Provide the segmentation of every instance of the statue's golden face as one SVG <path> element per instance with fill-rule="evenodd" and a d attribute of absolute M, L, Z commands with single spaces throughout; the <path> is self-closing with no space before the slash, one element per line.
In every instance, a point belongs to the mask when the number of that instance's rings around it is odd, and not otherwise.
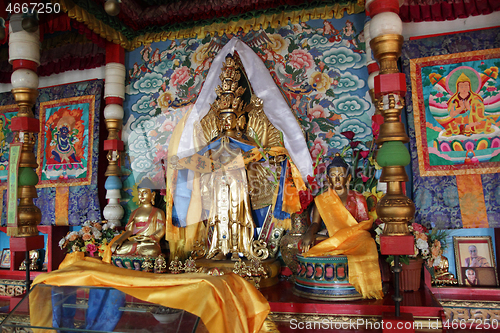
<path fill-rule="evenodd" d="M 146 203 L 150 203 L 154 197 L 154 193 L 150 189 L 144 188 L 140 188 L 142 189 L 138 189 L 138 197 L 139 201 L 141 204 Z"/>
<path fill-rule="evenodd" d="M 346 169 L 342 167 L 333 167 L 329 170 L 328 174 L 330 187 L 337 191 L 345 189 L 350 177 L 347 173 Z"/>
<path fill-rule="evenodd" d="M 225 131 L 231 130 L 236 128 L 237 121 L 236 116 L 234 113 L 221 113 L 219 118 L 220 124 L 221 129 Z"/>

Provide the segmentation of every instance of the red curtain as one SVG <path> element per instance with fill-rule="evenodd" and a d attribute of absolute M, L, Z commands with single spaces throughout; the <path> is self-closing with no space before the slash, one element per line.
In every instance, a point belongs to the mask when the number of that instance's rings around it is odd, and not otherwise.
<path fill-rule="evenodd" d="M 403 22 L 441 21 L 448 20 L 453 20 L 459 18 L 465 18 L 470 16 L 485 15 L 500 10 L 500 0 L 417 0 L 406 0 L 400 9 L 400 16 Z"/>

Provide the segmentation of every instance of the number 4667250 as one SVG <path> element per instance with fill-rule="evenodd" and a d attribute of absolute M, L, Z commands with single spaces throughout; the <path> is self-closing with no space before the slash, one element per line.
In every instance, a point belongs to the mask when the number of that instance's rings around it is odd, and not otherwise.
<path fill-rule="evenodd" d="M 61 11 L 61 7 L 59 3 L 35 3 L 37 2 L 31 3 L 16 3 L 12 4 L 12 2 L 7 5 L 6 11 L 12 14 L 18 14 L 31 12 L 46 13 L 48 14 L 53 13 L 57 14 Z"/>

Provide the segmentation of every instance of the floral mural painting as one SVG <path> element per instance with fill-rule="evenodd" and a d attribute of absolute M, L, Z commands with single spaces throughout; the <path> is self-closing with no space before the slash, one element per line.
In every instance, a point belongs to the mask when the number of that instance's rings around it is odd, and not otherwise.
<path fill-rule="evenodd" d="M 361 147 L 369 150 L 368 146 L 372 141 L 371 118 L 373 110 L 366 83 L 367 76 L 363 29 L 365 16 L 359 13 L 336 20 L 314 20 L 246 33 L 240 32 L 236 36 L 251 46 L 265 64 L 306 133 L 312 157 L 316 158 L 319 153 L 329 155 L 341 151 L 350 141 L 341 132 L 352 131 Z M 125 188 L 130 195 L 132 188 L 144 177 L 150 177 L 159 189 L 165 187 L 164 169 L 170 137 L 176 124 L 195 102 L 214 57 L 221 48 L 233 35 L 220 36 L 168 41 L 150 44 L 129 53 L 126 60 L 128 70 L 127 95 L 124 105 L 126 111 L 122 138 L 126 145 L 126 168 L 132 171 L 124 181 Z"/>

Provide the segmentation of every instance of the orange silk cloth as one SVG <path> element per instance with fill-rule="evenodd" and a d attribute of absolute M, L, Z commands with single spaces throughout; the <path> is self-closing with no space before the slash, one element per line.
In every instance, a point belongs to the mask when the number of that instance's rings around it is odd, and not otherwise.
<path fill-rule="evenodd" d="M 270 306 L 262 294 L 248 282 L 236 274 L 229 274 L 217 277 L 199 273 L 171 274 L 157 274 L 128 270 L 103 263 L 93 258 L 82 258 L 84 254 L 72 256 L 68 255 L 61 265 L 59 270 L 40 275 L 34 280 L 34 284 L 42 283 L 57 286 L 85 286 L 112 287 L 136 298 L 167 307 L 181 309 L 199 316 L 210 332 L 259 332 L 270 310 Z M 52 327 L 52 312 L 50 288 L 35 288 L 30 295 L 30 319 L 33 326 Z M 44 312 L 39 310 L 42 303 L 48 305 L 43 307 Z"/>
<path fill-rule="evenodd" d="M 479 174 L 473 174 L 469 175 L 456 175 L 456 180 L 459 197 L 459 201 L 462 220 L 463 228 L 488 228 L 489 226 L 485 200 L 481 175 Z"/>
<path fill-rule="evenodd" d="M 316 197 L 315 202 L 317 208 L 328 230 L 330 237 L 316 245 L 303 255 L 306 257 L 312 257 L 338 255 L 343 255 L 347 256 L 349 269 L 349 281 L 364 298 L 374 298 L 379 299 L 383 298 L 380 270 L 378 260 L 378 253 L 375 242 L 368 231 L 370 230 L 373 222 L 371 219 L 358 223 L 351 214 L 345 207 L 335 191 L 329 189 L 328 191 Z"/>

